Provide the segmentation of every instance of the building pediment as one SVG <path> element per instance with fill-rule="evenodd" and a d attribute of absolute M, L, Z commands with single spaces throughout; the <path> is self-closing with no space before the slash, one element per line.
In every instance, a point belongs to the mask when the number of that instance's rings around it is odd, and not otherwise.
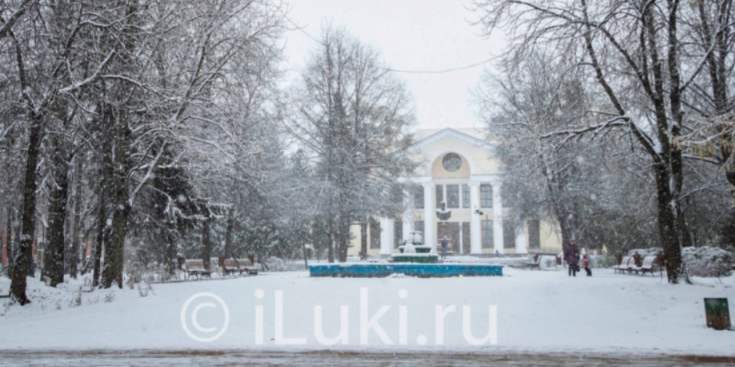
<path fill-rule="evenodd" d="M 421 130 L 417 132 L 418 139 L 412 147 L 412 152 L 416 160 L 422 162 L 421 167 L 417 172 L 417 176 L 432 176 L 432 167 L 447 154 L 453 153 L 461 156 L 463 161 L 467 163 L 471 169 L 471 174 L 478 175 L 499 174 L 499 163 L 495 158 L 495 145 L 483 139 L 482 132 L 470 129 L 459 129 L 445 128 L 440 130 Z"/>
<path fill-rule="evenodd" d="M 444 140 L 455 140 L 462 145 L 474 148 L 483 149 L 493 152 L 496 147 L 489 142 L 479 137 L 482 133 L 472 130 L 472 135 L 466 132 L 451 128 L 445 128 L 443 129 L 429 133 L 420 137 L 413 145 L 412 149 L 418 154 L 430 147 Z M 471 130 L 469 129 L 462 129 L 465 130 Z"/>

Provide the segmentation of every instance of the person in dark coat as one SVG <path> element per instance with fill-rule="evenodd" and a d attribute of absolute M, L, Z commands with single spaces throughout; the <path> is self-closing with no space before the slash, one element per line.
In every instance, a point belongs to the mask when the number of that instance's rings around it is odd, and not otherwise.
<path fill-rule="evenodd" d="M 576 245 L 573 239 L 569 241 L 569 245 L 565 247 L 564 252 L 564 258 L 568 265 L 569 276 L 573 276 L 576 277 L 576 272 L 578 271 L 579 257 L 579 250 Z"/>
<path fill-rule="evenodd" d="M 441 256 L 442 260 L 446 259 L 448 243 L 447 238 L 448 237 L 444 236 L 441 243 Z"/>
<path fill-rule="evenodd" d="M 633 254 L 633 259 L 636 267 L 641 267 L 642 265 L 642 256 L 637 252 L 639 251 L 635 251 L 634 256 Z"/>

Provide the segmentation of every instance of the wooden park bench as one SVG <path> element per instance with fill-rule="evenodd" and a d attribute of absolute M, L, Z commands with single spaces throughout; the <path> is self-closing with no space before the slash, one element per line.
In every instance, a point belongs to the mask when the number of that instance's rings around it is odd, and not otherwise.
<path fill-rule="evenodd" d="M 250 275 L 258 275 L 258 269 L 251 263 L 249 259 L 225 259 L 222 267 L 224 275 L 238 273 L 241 275 L 244 273 Z"/>
<path fill-rule="evenodd" d="M 653 275 L 654 268 L 656 265 L 657 256 L 653 255 L 655 256 L 649 256 L 645 257 L 643 261 L 642 266 L 637 269 L 637 270 L 641 272 L 641 274 L 645 274 L 647 272 L 651 273 Z"/>
<path fill-rule="evenodd" d="M 202 276 L 206 276 L 211 278 L 211 271 L 206 269 L 203 264 L 203 260 L 199 259 L 187 259 L 184 263 L 186 274 L 187 272 L 187 277 L 192 275 L 198 278 Z"/>
<path fill-rule="evenodd" d="M 632 256 L 626 256 L 624 257 L 623 257 L 621 262 L 620 265 L 613 266 L 614 272 L 616 272 L 620 271 L 621 273 L 625 271 L 630 271 L 631 267 L 629 263 L 633 260 Z M 634 261 L 632 265 L 635 265 Z"/>
<path fill-rule="evenodd" d="M 643 260 L 641 266 L 637 266 L 635 263 L 635 259 L 631 256 L 627 256 L 622 259 L 621 265 L 617 266 L 613 266 L 613 270 L 622 272 L 626 271 L 630 274 L 634 273 L 639 274 L 651 273 L 653 276 L 653 272 L 656 265 L 657 256 L 653 255 L 654 256 L 646 256 Z"/>

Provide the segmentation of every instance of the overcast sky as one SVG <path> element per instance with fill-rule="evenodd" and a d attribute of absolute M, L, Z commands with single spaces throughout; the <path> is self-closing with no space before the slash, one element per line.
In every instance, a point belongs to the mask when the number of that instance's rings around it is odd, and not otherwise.
<path fill-rule="evenodd" d="M 394 70 L 431 71 L 458 68 L 487 60 L 501 51 L 502 43 L 500 36 L 487 39 L 480 37 L 481 28 L 469 24 L 478 16 L 465 8 L 470 5 L 470 0 L 285 0 L 290 6 L 289 18 L 310 35 L 318 39 L 323 22 L 331 21 L 334 26 L 342 26 L 363 42 L 377 48 L 382 54 L 383 58 Z M 397 73 L 398 77 L 405 81 L 412 97 L 419 128 L 468 127 L 481 127 L 471 104 L 471 92 L 488 63 L 468 69 L 440 74 L 412 73 Z M 286 55 L 289 69 L 299 70 L 303 65 L 306 55 L 317 44 L 301 31 L 291 31 L 286 34 Z"/>

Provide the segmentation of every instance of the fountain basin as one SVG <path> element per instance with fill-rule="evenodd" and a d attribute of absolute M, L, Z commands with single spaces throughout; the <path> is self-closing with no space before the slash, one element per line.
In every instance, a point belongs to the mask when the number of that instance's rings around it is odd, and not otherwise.
<path fill-rule="evenodd" d="M 394 263 L 423 263 L 427 264 L 434 263 L 438 263 L 438 255 L 429 253 L 420 253 L 411 253 L 391 254 L 391 257 Z"/>
<path fill-rule="evenodd" d="M 431 246 L 419 245 L 415 245 L 414 248 L 416 253 L 430 253 L 431 251 Z M 398 248 L 401 253 L 405 253 L 405 245 L 400 245 L 402 246 L 398 246 Z"/>
<path fill-rule="evenodd" d="M 310 277 L 385 277 L 394 274 L 402 274 L 407 276 L 426 277 L 424 278 L 435 277 L 474 276 L 502 276 L 503 265 L 475 264 L 435 264 L 413 263 L 382 263 L 374 264 L 364 263 L 352 264 L 347 263 L 343 264 L 329 264 L 309 265 Z"/>

